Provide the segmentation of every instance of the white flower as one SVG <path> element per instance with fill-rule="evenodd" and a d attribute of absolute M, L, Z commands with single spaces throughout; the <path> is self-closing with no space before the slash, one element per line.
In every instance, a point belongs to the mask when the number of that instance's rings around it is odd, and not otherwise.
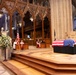
<path fill-rule="evenodd" d="M 11 41 L 9 36 L 2 35 L 1 37 L 0 35 L 0 47 L 4 49 L 8 47 L 11 48 L 12 48 L 12 46 Z"/>

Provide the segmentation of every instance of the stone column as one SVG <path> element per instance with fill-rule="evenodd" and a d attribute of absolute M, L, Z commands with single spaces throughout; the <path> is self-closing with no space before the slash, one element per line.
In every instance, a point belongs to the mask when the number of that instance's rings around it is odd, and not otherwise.
<path fill-rule="evenodd" d="M 55 33 L 57 41 L 58 40 L 64 39 L 65 35 L 65 32 L 69 32 L 73 30 L 72 19 L 72 4 L 71 0 L 50 0 L 50 9 L 51 15 L 50 14 L 51 18 L 52 34 L 52 40 L 53 42 L 55 35 L 54 37 L 54 33 Z"/>

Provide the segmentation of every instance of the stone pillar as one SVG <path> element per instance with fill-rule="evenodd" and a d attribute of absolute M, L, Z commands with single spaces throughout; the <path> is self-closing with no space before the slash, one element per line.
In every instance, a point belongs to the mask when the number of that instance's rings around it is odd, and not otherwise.
<path fill-rule="evenodd" d="M 50 0 L 50 9 L 51 15 L 50 14 L 51 18 L 52 34 L 52 42 L 56 36 L 57 41 L 58 40 L 64 39 L 65 35 L 65 32 L 69 32 L 73 30 L 72 19 L 72 1 L 70 0 Z M 54 34 L 55 34 L 55 35 L 54 36 Z"/>

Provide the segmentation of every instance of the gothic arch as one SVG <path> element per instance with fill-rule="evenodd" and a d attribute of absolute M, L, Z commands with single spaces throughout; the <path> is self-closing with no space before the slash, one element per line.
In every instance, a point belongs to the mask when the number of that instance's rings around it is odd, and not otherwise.
<path fill-rule="evenodd" d="M 26 13 L 24 13 L 23 21 L 27 23 L 29 20 L 31 20 L 32 17 L 32 14 L 28 11 Z M 27 22 L 26 22 L 27 21 Z"/>
<path fill-rule="evenodd" d="M 22 16 L 22 12 L 17 8 L 15 8 L 12 13 L 13 14 L 16 10 L 20 15 L 21 16 Z"/>
<path fill-rule="evenodd" d="M 32 15 L 28 8 L 25 8 L 24 13 L 23 11 L 23 16 L 28 12 Z"/>
<path fill-rule="evenodd" d="M 44 23 L 44 17 L 47 15 L 46 12 L 48 13 L 48 9 L 46 8 L 49 8 L 42 5 L 41 4 L 42 1 L 37 0 L 37 4 L 35 4 L 35 0 L 31 0 L 34 1 L 30 3 L 28 0 L 27 1 L 21 0 L 2 0 L 2 2 L 0 6 L 0 9 L 4 8 L 3 7 L 7 10 L 10 17 L 10 25 L 9 23 L 10 27 L 10 35 L 12 38 L 12 24 L 13 26 L 12 20 L 13 18 L 12 17 L 14 12 L 17 11 L 21 17 L 21 21 L 22 25 L 21 28 L 22 26 L 21 34 L 22 32 L 22 38 L 24 38 L 25 37 L 24 32 L 28 33 L 28 31 L 29 31 L 33 38 L 34 40 L 36 38 L 35 35 L 32 34 L 36 31 L 35 30 L 36 28 L 37 35 L 37 36 L 41 38 L 43 35 L 42 36 L 43 32 L 43 29 L 42 28 L 44 24 L 43 21 Z M 25 15 L 28 11 L 30 13 L 29 17 L 30 16 L 28 19 L 29 21 L 26 20 L 25 23 L 24 20 L 23 19 Z M 26 21 L 31 24 L 29 24 L 30 25 L 32 26 L 29 26 L 30 30 L 29 30 L 27 26 L 28 26 L 28 25 L 27 23 L 27 25 L 26 27 L 25 24 Z M 37 23 L 38 26 L 36 27 L 36 21 Z M 39 22 L 37 22 L 37 18 L 36 20 L 37 17 Z M 40 33 L 40 34 L 37 33 L 41 32 Z M 26 17 L 28 17 L 27 15 Z M 32 17 L 32 21 L 31 19 Z M 30 22 L 31 20 L 31 23 Z"/>
<path fill-rule="evenodd" d="M 39 16 L 42 21 L 42 16 L 39 12 L 37 15 L 36 13 L 36 18 L 39 14 Z"/>
<path fill-rule="evenodd" d="M 3 8 L 5 8 L 7 11 L 9 16 L 11 12 L 10 11 L 6 5 L 5 5 L 1 7 L 0 10 Z"/>

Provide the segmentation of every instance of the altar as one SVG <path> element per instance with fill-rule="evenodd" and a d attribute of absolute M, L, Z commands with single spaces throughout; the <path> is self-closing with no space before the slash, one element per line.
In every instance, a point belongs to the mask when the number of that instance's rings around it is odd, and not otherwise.
<path fill-rule="evenodd" d="M 76 45 L 75 43 L 73 48 L 73 46 L 66 45 L 68 46 L 64 46 L 64 41 L 54 41 L 52 44 L 52 46 L 54 50 L 54 52 L 59 53 L 72 54 L 76 54 Z"/>

